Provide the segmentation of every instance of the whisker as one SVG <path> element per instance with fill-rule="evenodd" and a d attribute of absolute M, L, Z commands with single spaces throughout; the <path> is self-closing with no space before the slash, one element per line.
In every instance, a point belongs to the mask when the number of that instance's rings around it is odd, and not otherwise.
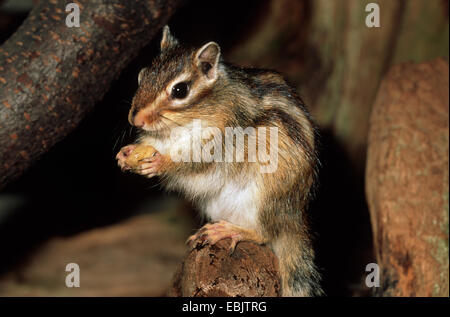
<path fill-rule="evenodd" d="M 124 102 L 131 105 L 132 104 L 132 100 L 127 99 L 123 98 L 122 101 L 123 102 Z"/>
<path fill-rule="evenodd" d="M 177 125 L 180 126 L 182 125 L 169 118 L 164 116 L 165 115 L 160 115 L 162 118 L 172 122 Z"/>
<path fill-rule="evenodd" d="M 126 129 L 124 129 L 122 134 L 121 141 L 120 143 L 123 144 L 123 141 L 126 134 Z"/>
<path fill-rule="evenodd" d="M 117 145 L 120 137 L 119 135 L 116 139 L 116 140 L 112 149 L 113 152 L 115 152 L 116 148 Z"/>
<path fill-rule="evenodd" d="M 112 148 L 113 153 L 116 149 L 122 134 L 126 129 L 124 122 L 120 120 L 118 120 L 118 122 L 112 130 L 112 137 L 113 141 L 115 138 L 115 140 L 114 144 Z"/>

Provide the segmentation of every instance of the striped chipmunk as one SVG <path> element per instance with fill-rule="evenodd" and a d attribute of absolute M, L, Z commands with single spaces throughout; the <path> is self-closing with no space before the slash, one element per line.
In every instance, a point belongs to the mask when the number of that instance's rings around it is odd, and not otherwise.
<path fill-rule="evenodd" d="M 140 131 L 136 143 L 123 147 L 117 155 L 118 164 L 124 170 L 131 171 L 149 178 L 158 176 L 165 189 L 179 191 L 194 203 L 209 222 L 186 241 L 191 247 L 206 243 L 213 244 L 222 239 L 231 238 L 230 253 L 239 241 L 251 241 L 269 246 L 278 258 L 283 296 L 319 296 L 323 294 L 320 284 L 320 275 L 314 263 L 314 256 L 307 214 L 308 203 L 312 198 L 317 177 L 319 162 L 316 152 L 317 133 L 310 115 L 295 91 L 276 71 L 237 67 L 223 61 L 219 45 L 212 41 L 199 48 L 189 48 L 182 45 L 170 32 L 169 27 L 165 25 L 161 42 L 161 52 L 153 61 L 150 67 L 142 69 L 138 76 L 139 87 L 133 99 L 128 121 Z M 154 149 L 143 154 L 133 166 L 129 158 L 143 146 Z"/>

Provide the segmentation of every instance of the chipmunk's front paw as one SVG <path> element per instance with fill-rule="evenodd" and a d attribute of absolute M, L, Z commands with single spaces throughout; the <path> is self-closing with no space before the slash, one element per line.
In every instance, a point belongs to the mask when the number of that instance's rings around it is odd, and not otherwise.
<path fill-rule="evenodd" d="M 123 147 L 117 155 L 116 158 L 118 160 L 118 164 L 123 171 L 130 171 L 150 178 L 161 173 L 163 162 L 163 157 L 156 149 L 151 146 L 143 144 L 134 144 Z"/>
<path fill-rule="evenodd" d="M 136 144 L 132 144 L 132 145 L 125 146 L 121 148 L 121 149 L 117 155 L 116 158 L 119 166 L 122 170 L 123 171 L 132 170 L 132 167 L 127 163 L 127 159 L 130 157 L 131 153 L 135 150 L 137 146 Z"/>
<path fill-rule="evenodd" d="M 160 175 L 162 171 L 163 161 L 164 163 L 163 157 L 159 152 L 155 152 L 152 157 L 146 158 L 139 162 L 139 165 L 134 171 L 138 174 L 149 178 Z"/>

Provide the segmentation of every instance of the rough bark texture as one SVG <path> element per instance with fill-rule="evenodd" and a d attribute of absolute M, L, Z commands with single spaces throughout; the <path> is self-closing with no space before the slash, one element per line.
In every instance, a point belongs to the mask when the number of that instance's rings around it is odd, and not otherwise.
<path fill-rule="evenodd" d="M 80 6 L 80 27 L 68 28 L 65 23 L 67 13 L 65 11 L 66 1 L 58 0 L 42 0 L 31 12 L 23 24 L 11 38 L 7 40 L 0 49 L 0 188 L 10 181 L 18 177 L 35 160 L 75 128 L 88 111 L 100 100 L 108 90 L 112 81 L 117 78 L 121 71 L 143 46 L 147 44 L 166 22 L 175 9 L 183 1 L 174 0 L 111 1 L 105 0 L 74 1 Z"/>
<path fill-rule="evenodd" d="M 366 190 L 371 216 L 377 259 L 381 269 L 381 296 L 449 296 L 449 255 L 448 251 L 449 233 L 448 213 L 449 175 L 449 63 L 441 58 L 431 62 L 419 64 L 407 63 L 393 67 L 383 81 L 377 96 L 370 122 L 368 157 L 366 176 Z"/>
<path fill-rule="evenodd" d="M 184 261 L 175 274 L 173 281 L 173 287 L 168 291 L 168 296 L 206 297 L 231 296 L 247 297 L 280 296 L 280 282 L 278 272 L 278 260 L 269 248 L 261 246 L 248 242 L 240 242 L 231 257 L 228 252 L 230 241 L 226 239 L 218 242 L 215 246 L 207 245 L 193 249 L 186 257 Z"/>

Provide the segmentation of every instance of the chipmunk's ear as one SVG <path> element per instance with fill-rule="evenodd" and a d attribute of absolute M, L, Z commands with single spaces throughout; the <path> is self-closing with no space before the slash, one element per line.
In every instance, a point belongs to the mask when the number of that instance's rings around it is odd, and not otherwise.
<path fill-rule="evenodd" d="M 178 40 L 174 37 L 172 35 L 170 31 L 170 29 L 168 25 L 165 25 L 163 29 L 162 39 L 160 44 L 161 50 L 162 51 L 163 51 L 178 44 Z"/>
<path fill-rule="evenodd" d="M 202 47 L 196 52 L 195 59 L 197 67 L 199 67 L 200 71 L 210 80 L 213 80 L 217 78 L 218 71 L 218 67 L 220 56 L 220 48 L 218 44 L 214 42 L 209 42 Z"/>

